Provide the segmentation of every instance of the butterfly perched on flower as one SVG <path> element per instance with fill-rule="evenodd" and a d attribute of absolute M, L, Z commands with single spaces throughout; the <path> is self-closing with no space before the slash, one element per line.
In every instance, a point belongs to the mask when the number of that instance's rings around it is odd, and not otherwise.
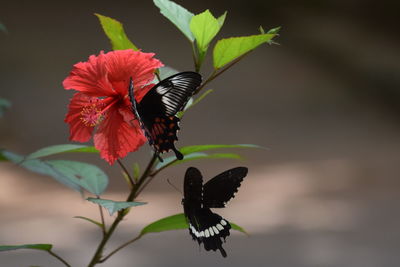
<path fill-rule="evenodd" d="M 200 85 L 202 81 L 201 75 L 195 72 L 182 72 L 171 76 L 161 81 L 157 84 L 144 96 L 140 102 L 137 102 L 134 96 L 134 85 L 131 78 L 129 89 L 129 95 L 132 106 L 132 110 L 139 121 L 142 128 L 149 143 L 154 149 L 161 162 L 162 160 L 159 154 L 172 150 L 178 159 L 183 159 L 183 155 L 176 148 L 174 143 L 178 140 L 177 135 L 180 120 L 176 115 L 178 112 L 183 110 L 189 99 Z"/>
<path fill-rule="evenodd" d="M 197 241 L 199 244 L 203 243 L 206 251 L 219 249 L 223 257 L 228 256 L 222 246 L 222 238 L 225 243 L 225 238 L 230 235 L 231 224 L 228 221 L 217 214 L 212 212 L 209 208 L 224 208 L 227 202 L 232 198 L 237 191 L 243 179 L 247 175 L 248 169 L 245 167 L 237 167 L 226 171 L 218 175 L 207 182 L 203 185 L 202 175 L 197 168 L 191 167 L 187 169 L 184 180 L 184 198 L 182 201 L 185 216 L 189 224 L 189 232 L 193 239 Z"/>

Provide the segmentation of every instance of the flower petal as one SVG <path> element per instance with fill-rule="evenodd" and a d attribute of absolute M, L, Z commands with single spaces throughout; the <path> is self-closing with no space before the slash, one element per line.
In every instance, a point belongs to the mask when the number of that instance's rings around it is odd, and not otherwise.
<path fill-rule="evenodd" d="M 66 116 L 64 121 L 70 125 L 70 140 L 81 142 L 87 142 L 91 138 L 93 130 L 94 130 L 94 126 L 84 122 L 82 119 L 82 112 L 85 107 L 93 106 L 96 107 L 101 103 L 97 98 L 88 96 L 82 93 L 76 93 L 71 100 L 69 106 L 69 110 Z"/>
<path fill-rule="evenodd" d="M 105 96 L 110 96 L 116 94 L 112 87 L 112 85 L 109 81 L 107 75 L 106 60 L 105 56 L 102 51 L 97 57 L 93 55 L 88 58 L 90 59 L 86 62 L 80 62 L 75 64 L 69 76 L 63 81 L 63 85 L 65 89 L 73 89 L 81 92 L 87 95 L 100 97 Z"/>
<path fill-rule="evenodd" d="M 154 79 L 154 73 L 156 69 L 163 66 L 161 62 L 153 57 L 155 53 L 144 53 L 140 51 L 134 51 L 130 49 L 126 50 L 118 50 L 105 54 L 109 80 L 112 84 L 115 91 L 124 96 L 127 94 L 127 90 L 130 78 L 133 78 L 134 85 L 136 90 L 140 91 L 142 87 L 150 82 Z"/>
<path fill-rule="evenodd" d="M 146 139 L 142 132 L 137 120 L 127 121 L 125 119 L 128 115 L 126 110 L 114 106 L 108 109 L 104 119 L 98 128 L 94 136 L 94 142 L 95 146 L 100 152 L 101 157 L 112 164 L 119 158 L 123 158 L 130 152 L 135 151 L 146 142 Z"/>

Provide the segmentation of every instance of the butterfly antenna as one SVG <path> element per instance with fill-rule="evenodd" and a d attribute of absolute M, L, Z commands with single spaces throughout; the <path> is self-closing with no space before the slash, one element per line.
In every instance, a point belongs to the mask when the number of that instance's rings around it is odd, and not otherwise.
<path fill-rule="evenodd" d="M 169 179 L 167 179 L 168 184 L 172 186 L 175 190 L 181 193 L 181 195 L 183 195 L 182 191 L 179 190 L 175 185 L 171 183 Z"/>

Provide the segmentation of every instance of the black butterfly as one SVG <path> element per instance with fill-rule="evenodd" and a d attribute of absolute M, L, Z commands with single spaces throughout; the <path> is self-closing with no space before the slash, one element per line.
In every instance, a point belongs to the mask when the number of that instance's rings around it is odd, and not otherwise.
<path fill-rule="evenodd" d="M 176 115 L 178 111 L 182 111 L 189 99 L 200 85 L 202 81 L 201 75 L 195 72 L 182 72 L 171 76 L 161 81 L 152 88 L 143 98 L 140 103 L 136 102 L 133 91 L 134 87 L 132 79 L 130 80 L 129 93 L 130 100 L 132 104 L 132 110 L 138 119 L 143 130 L 150 144 L 154 149 L 161 162 L 162 158 L 158 154 L 173 150 L 176 156 L 179 160 L 183 159 L 183 155 L 175 148 L 174 142 L 178 139 L 176 133 L 180 129 L 178 124 L 180 120 Z"/>
<path fill-rule="evenodd" d="M 226 203 L 232 198 L 237 191 L 243 179 L 247 174 L 248 170 L 246 167 L 237 167 L 226 171 L 213 178 L 203 185 L 202 176 L 199 170 L 193 167 L 189 167 L 186 172 L 184 182 L 184 198 L 182 202 L 184 208 L 184 212 L 189 224 L 189 232 L 194 240 L 196 240 L 199 244 L 203 243 L 206 251 L 219 249 L 223 257 L 227 256 L 226 252 L 222 247 L 222 242 L 230 233 L 231 226 L 228 221 L 217 214 L 212 212 L 209 208 L 224 208 Z"/>

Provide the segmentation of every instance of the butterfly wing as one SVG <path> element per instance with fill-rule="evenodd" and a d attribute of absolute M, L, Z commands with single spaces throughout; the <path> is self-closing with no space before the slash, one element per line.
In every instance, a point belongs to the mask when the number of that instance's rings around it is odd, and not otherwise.
<path fill-rule="evenodd" d="M 171 76 L 161 81 L 156 85 L 145 95 L 139 105 L 143 107 L 155 108 L 154 104 L 158 104 L 160 111 L 164 114 L 168 116 L 173 116 L 184 108 L 189 99 L 200 85 L 202 81 L 201 75 L 195 72 L 182 72 Z"/>
<path fill-rule="evenodd" d="M 210 180 L 204 185 L 203 194 L 203 207 L 210 208 L 223 208 L 228 201 L 233 198 L 245 176 L 247 175 L 248 169 L 244 167 L 237 167 L 226 171 L 218 175 Z"/>
<path fill-rule="evenodd" d="M 198 221 L 196 216 L 197 212 L 201 209 L 202 195 L 202 176 L 200 172 L 197 168 L 191 167 L 186 170 L 184 181 L 184 198 L 182 202 L 184 209 L 184 213 L 190 225 L 195 225 L 194 226 L 198 225 Z"/>
<path fill-rule="evenodd" d="M 194 240 L 196 240 L 199 244 L 203 243 L 206 251 L 212 250 L 214 251 L 219 250 L 224 258 L 228 255 L 222 246 L 222 243 L 225 242 L 226 237 L 230 235 L 231 226 L 228 221 L 224 219 L 219 215 L 213 212 L 208 208 L 201 208 L 201 209 L 194 210 L 193 218 L 194 217 L 196 221 L 189 221 L 189 232 Z"/>
<path fill-rule="evenodd" d="M 176 132 L 180 129 L 179 124 L 179 118 L 172 116 L 166 116 L 161 114 L 153 118 L 145 118 L 143 121 L 145 134 L 148 140 L 150 145 L 153 146 L 156 152 L 161 153 L 168 152 L 169 150 L 173 150 L 179 160 L 183 160 L 183 156 L 176 148 L 174 142 L 178 140 Z"/>
<path fill-rule="evenodd" d="M 203 201 L 202 196 L 203 190 L 201 173 L 198 169 L 191 167 L 186 170 L 184 185 L 184 196 L 183 203 L 185 215 L 189 223 L 189 232 L 193 239 L 197 241 L 199 244 L 203 243 L 206 250 L 220 250 L 223 257 L 227 256 L 226 251 L 223 249 L 222 244 L 226 237 L 229 236 L 231 226 L 228 221 L 224 219 L 219 215 L 212 212 L 209 208 L 205 208 L 202 204 Z"/>
<path fill-rule="evenodd" d="M 190 215 L 193 210 L 198 210 L 201 208 L 202 198 L 202 193 L 203 187 L 202 183 L 203 181 L 201 172 L 197 168 L 191 167 L 186 170 L 184 181 L 184 196 L 183 203 L 184 207 L 185 215 Z"/>
<path fill-rule="evenodd" d="M 139 118 L 142 127 L 149 142 L 153 147 L 157 153 L 163 153 L 173 149 L 177 158 L 181 160 L 183 156 L 176 148 L 174 144 L 177 139 L 177 131 L 180 129 L 178 124 L 180 120 L 174 115 L 183 109 L 187 102 L 194 92 L 201 85 L 201 75 L 195 72 L 180 72 L 161 81 L 150 90 L 142 99 L 140 103 L 137 103 L 133 96 L 133 86 L 131 81 L 130 96 L 135 115 Z"/>

